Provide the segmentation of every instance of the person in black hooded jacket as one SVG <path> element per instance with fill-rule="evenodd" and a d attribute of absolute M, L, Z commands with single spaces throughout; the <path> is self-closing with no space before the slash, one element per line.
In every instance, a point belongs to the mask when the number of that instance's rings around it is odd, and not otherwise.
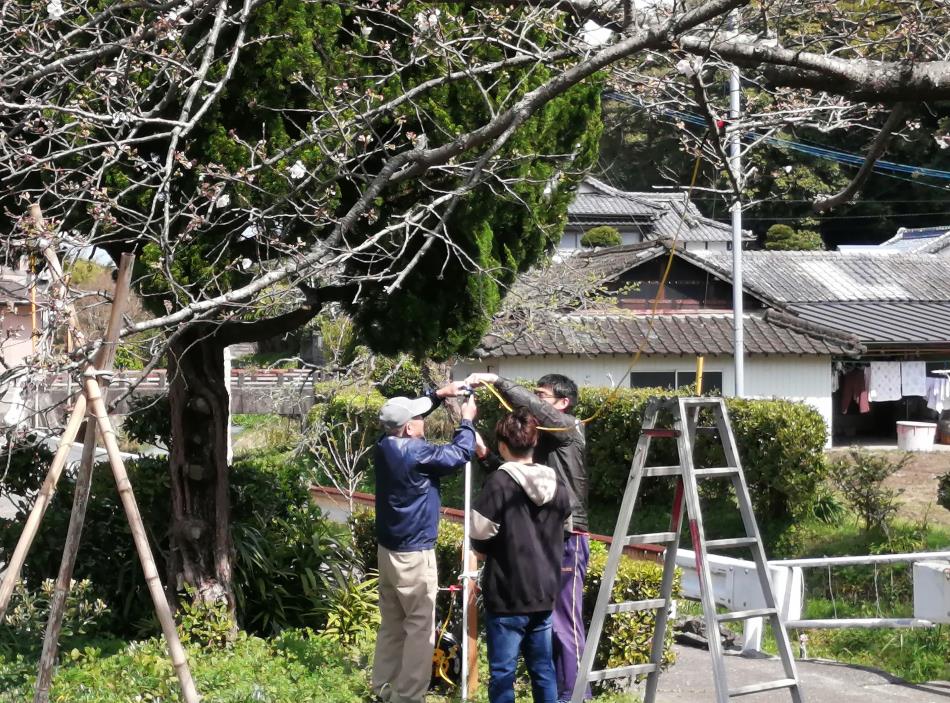
<path fill-rule="evenodd" d="M 565 523 L 570 517 L 570 493 L 552 468 L 533 463 L 532 452 L 538 437 L 538 420 L 527 409 L 519 409 L 501 419 L 495 427 L 499 451 L 505 462 L 489 476 L 473 506 L 472 519 L 472 545 L 486 560 L 481 585 L 486 612 L 486 627 L 490 677 L 488 694 L 491 703 L 513 703 L 515 672 L 519 653 L 523 654 L 532 683 L 534 703 L 556 703 L 558 692 L 552 653 L 552 610 L 561 588 L 561 560 L 564 547 Z"/>

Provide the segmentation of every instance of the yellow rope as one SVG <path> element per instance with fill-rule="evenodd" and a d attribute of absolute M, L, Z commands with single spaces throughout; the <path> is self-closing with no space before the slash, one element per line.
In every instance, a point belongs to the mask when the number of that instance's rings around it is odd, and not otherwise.
<path fill-rule="evenodd" d="M 598 417 L 611 399 L 616 396 L 624 379 L 628 377 L 640 359 L 647 342 L 653 331 L 659 305 L 663 299 L 665 288 L 675 256 L 676 245 L 688 212 L 685 206 L 671 244 L 666 265 L 660 281 L 657 293 L 653 301 L 646 334 L 642 338 L 632 361 L 628 368 L 607 397 L 604 403 L 589 417 L 578 421 L 582 424 L 587 424 Z M 701 163 L 702 145 L 700 145 L 694 165 L 687 195 L 689 202 L 697 180 Z M 512 412 L 513 408 L 491 384 L 485 384 L 508 412 Z M 557 432 L 570 431 L 572 427 L 540 427 L 536 429 L 549 432 Z"/>

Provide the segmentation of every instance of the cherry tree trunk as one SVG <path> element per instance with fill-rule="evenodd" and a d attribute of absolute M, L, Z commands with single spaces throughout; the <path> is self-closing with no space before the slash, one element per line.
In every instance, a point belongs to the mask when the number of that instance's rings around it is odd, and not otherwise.
<path fill-rule="evenodd" d="M 170 345 L 168 363 L 171 428 L 170 465 L 172 514 L 169 586 L 180 589 L 186 584 L 195 589 L 197 598 L 209 602 L 227 602 L 233 620 L 235 612 L 232 566 L 233 549 L 230 532 L 230 514 L 228 446 L 229 396 L 225 385 L 223 347 L 209 328 L 194 325 Z"/>

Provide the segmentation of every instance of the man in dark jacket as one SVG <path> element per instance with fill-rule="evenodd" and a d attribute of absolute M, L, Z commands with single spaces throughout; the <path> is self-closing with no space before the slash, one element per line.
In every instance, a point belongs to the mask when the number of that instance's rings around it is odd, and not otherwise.
<path fill-rule="evenodd" d="M 424 439 L 424 417 L 446 398 L 462 394 L 463 384 L 451 383 L 424 397 L 413 399 L 398 397 L 387 400 L 380 410 L 379 418 L 384 433 L 375 448 L 376 490 L 376 530 L 378 542 L 380 627 L 377 638 L 372 681 L 373 692 L 390 703 L 423 703 L 430 681 L 435 631 L 435 602 L 438 584 L 434 548 L 437 535 L 440 505 L 440 478 L 462 467 L 473 455 L 476 439 L 473 421 L 477 412 L 473 395 L 461 407 L 462 418 L 451 443 L 437 446 Z"/>
<path fill-rule="evenodd" d="M 514 408 L 526 408 L 537 418 L 540 426 L 538 444 L 534 451 L 534 460 L 538 463 L 551 467 L 568 488 L 574 528 L 565 535 L 561 574 L 561 588 L 553 613 L 553 640 L 554 662 L 557 675 L 559 701 L 570 701 L 586 639 L 583 621 L 583 588 L 589 557 L 588 514 L 588 480 L 585 459 L 584 425 L 571 413 L 577 402 L 577 386 L 571 379 L 559 374 L 551 374 L 541 377 L 532 391 L 493 373 L 473 373 L 463 383 L 473 386 L 492 384 Z M 591 698 L 589 689 L 586 697 Z"/>
<path fill-rule="evenodd" d="M 505 462 L 489 476 L 472 509 L 472 547 L 487 558 L 481 584 L 486 613 L 486 628 L 490 677 L 488 694 L 490 703 L 514 703 L 514 685 L 518 654 L 522 653 L 531 679 L 534 703 L 556 703 L 558 692 L 552 657 L 552 609 L 560 591 L 560 568 L 564 536 L 564 525 L 570 514 L 570 501 L 566 485 L 558 479 L 553 469 L 533 462 L 532 451 L 538 440 L 538 422 L 526 409 L 521 408 L 501 419 L 495 427 L 499 450 Z"/>

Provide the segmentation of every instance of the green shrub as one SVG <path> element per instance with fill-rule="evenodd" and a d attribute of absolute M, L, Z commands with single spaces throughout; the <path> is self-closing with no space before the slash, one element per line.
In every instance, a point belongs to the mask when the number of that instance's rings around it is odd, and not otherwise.
<path fill-rule="evenodd" d="M 606 225 L 590 228 L 581 238 L 580 242 L 583 247 L 587 248 L 619 246 L 623 242 L 619 232 L 616 228 Z"/>
<path fill-rule="evenodd" d="M 329 522 L 309 498 L 310 474 L 290 453 L 267 452 L 237 458 L 231 470 L 232 532 L 236 554 L 234 569 L 239 622 L 253 632 L 272 633 L 291 626 L 322 627 L 326 619 L 319 607 L 337 571 L 348 572 L 353 566 L 346 527 Z M 113 613 L 113 633 L 125 636 L 151 635 L 158 631 L 150 598 L 112 475 L 106 464 L 96 467 L 74 578 L 91 580 L 94 594 L 106 599 Z M 160 574 L 166 574 L 165 556 L 169 549 L 170 502 L 167 459 L 143 458 L 126 464 Z M 29 584 L 57 575 L 70 511 L 74 481 L 68 474 L 61 478 L 53 506 L 48 510 L 22 573 Z M 16 503 L 17 513 L 9 520 L 0 520 L 0 561 L 7 561 L 16 543 L 35 491 L 48 465 L 48 455 L 31 448 L 15 452 L 3 488 L 25 498 Z"/>
<path fill-rule="evenodd" d="M 950 511 L 950 472 L 948 472 L 939 477 L 937 491 L 937 503 L 942 507 Z"/>
<path fill-rule="evenodd" d="M 754 508 L 766 543 L 775 554 L 793 553 L 800 545 L 796 525 L 815 509 L 828 468 L 824 453 L 826 429 L 820 414 L 806 404 L 780 400 L 726 399 Z M 684 388 L 672 393 L 658 389 L 611 389 L 582 387 L 575 415 L 581 418 L 593 418 L 586 428 L 592 530 L 611 533 L 626 483 L 647 399 L 659 395 L 686 395 Z M 336 423 L 359 422 L 362 427 L 376 427 L 376 418 L 383 399 L 378 393 L 338 393 L 312 411 L 311 418 L 329 419 Z M 644 483 L 642 509 L 635 513 L 634 526 L 645 531 L 665 528 L 672 499 L 672 482 L 653 480 Z M 724 529 L 742 529 L 733 499 L 715 491 L 715 482 L 708 481 L 703 484 L 704 495 L 714 500 L 705 516 L 714 529 L 720 516 Z M 476 423 L 489 443 L 493 443 L 491 429 L 504 410 L 493 394 L 483 389 L 478 394 L 479 418 Z M 696 452 L 697 466 L 722 466 L 723 456 L 717 440 L 701 435 Z M 647 465 L 668 465 L 677 460 L 673 442 L 661 440 L 653 442 Z M 452 498 L 461 495 L 459 476 L 443 482 L 443 504 L 459 506 Z M 435 441 L 447 441 L 450 427 L 440 427 L 434 415 L 427 423 L 427 436 Z M 366 441 L 375 441 L 377 432 L 366 432 Z"/>
<path fill-rule="evenodd" d="M 271 641 L 241 633 L 232 647 L 221 649 L 188 648 L 188 657 L 195 683 L 204 700 L 210 703 L 246 703 L 252 701 L 265 701 L 269 703 L 302 703 L 306 701 L 332 701 L 336 703 L 360 703 L 371 698 L 365 672 L 351 663 L 348 653 L 335 642 L 304 630 L 285 631 Z M 180 689 L 163 641 L 153 639 L 121 646 L 113 642 L 108 649 L 88 647 L 66 653 L 53 681 L 50 699 L 53 703 L 114 703 L 118 701 L 180 701 Z M 22 661 L 0 661 L 0 702 L 32 700 L 33 675 L 27 674 Z"/>
<path fill-rule="evenodd" d="M 418 397 L 423 393 L 427 384 L 420 364 L 407 355 L 402 355 L 397 358 L 379 356 L 375 357 L 371 378 L 381 394 L 387 398 L 399 396 L 410 397 Z"/>
<path fill-rule="evenodd" d="M 890 522 L 898 510 L 899 505 L 897 499 L 904 489 L 896 490 L 884 486 L 884 481 L 889 477 L 906 466 L 912 457 L 909 453 L 905 454 L 897 461 L 893 461 L 885 455 L 854 448 L 849 451 L 847 457 L 837 459 L 831 463 L 831 478 L 841 491 L 844 499 L 861 520 L 865 534 L 876 532 L 888 533 Z"/>
<path fill-rule="evenodd" d="M 16 584 L 4 622 L 4 626 L 0 628 L 0 651 L 8 653 L 29 653 L 35 655 L 40 651 L 49 615 L 55 584 L 54 579 L 45 579 L 36 590 L 27 588 L 22 581 Z M 109 609 L 105 602 L 94 594 L 92 584 L 89 580 L 73 581 L 66 599 L 60 634 L 60 649 L 70 648 L 78 639 L 93 637 L 105 631 L 109 623 Z"/>

